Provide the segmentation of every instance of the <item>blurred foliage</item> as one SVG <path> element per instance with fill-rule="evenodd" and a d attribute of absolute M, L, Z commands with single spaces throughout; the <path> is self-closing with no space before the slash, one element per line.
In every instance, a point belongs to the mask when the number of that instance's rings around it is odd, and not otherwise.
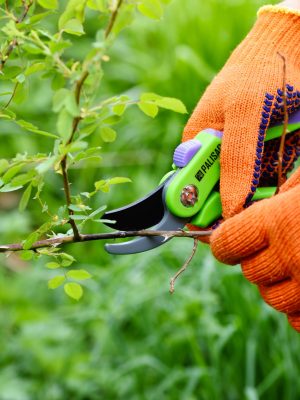
<path fill-rule="evenodd" d="M 166 245 L 150 253 L 132 256 L 113 257 L 103 252 L 103 243 L 74 244 L 67 249 L 75 257 L 78 270 L 87 269 L 95 278 L 82 282 L 86 292 L 79 303 L 67 298 L 61 291 L 46 290 L 45 282 L 56 275 L 52 269 L 45 268 L 46 258 L 29 261 L 20 259 L 18 255 L 1 256 L 0 300 L 1 307 L 0 400 L 129 399 L 161 400 L 278 399 L 299 400 L 298 366 L 299 336 L 289 326 L 284 316 L 277 313 L 263 303 L 255 287 L 244 280 L 238 267 L 224 267 L 215 262 L 205 246 L 199 244 L 199 250 L 188 270 L 177 284 L 175 294 L 171 297 L 168 292 L 168 281 L 190 252 L 193 243 L 186 239 L 174 239 Z M 257 9 L 264 1 L 229 0 L 225 1 L 173 0 L 165 9 L 165 17 L 157 23 L 141 16 L 122 32 L 107 54 L 111 61 L 103 64 L 105 78 L 95 101 L 122 94 L 134 98 L 144 92 L 155 92 L 161 95 L 180 98 L 191 112 L 203 90 L 253 24 Z M 128 176 L 132 183 L 114 187 L 109 193 L 101 193 L 92 198 L 91 207 L 95 209 L 107 203 L 111 209 L 133 200 L 150 191 L 170 167 L 173 150 L 179 141 L 186 117 L 162 109 L 153 121 L 135 108 L 130 108 L 115 128 L 119 138 L 113 143 L 105 143 L 101 135 L 91 136 L 90 147 L 102 146 L 101 160 L 69 170 L 73 193 L 93 190 L 94 182 L 116 176 Z M 18 191 L 0 194 L 1 243 L 23 240 L 29 232 L 45 222 L 40 206 L 32 201 L 24 212 L 16 211 L 22 194 Z M 55 127 L 55 117 L 51 109 L 52 88 L 49 82 L 33 75 L 23 103 L 12 105 L 14 111 L 22 114 L 22 118 L 49 132 Z M 1 121 L 1 157 L 12 157 L 17 153 L 50 152 L 51 139 L 26 133 L 21 128 Z M 86 14 L 85 35 L 75 37 L 74 44 L 65 51 L 65 57 L 82 61 L 99 28 L 108 22 L 91 10 Z M 46 173 L 43 200 L 54 210 L 64 203 L 61 175 Z M 42 23 L 43 28 L 55 34 L 57 15 L 49 15 Z M 96 232 L 103 229 L 102 225 L 87 222 L 86 229 Z"/>

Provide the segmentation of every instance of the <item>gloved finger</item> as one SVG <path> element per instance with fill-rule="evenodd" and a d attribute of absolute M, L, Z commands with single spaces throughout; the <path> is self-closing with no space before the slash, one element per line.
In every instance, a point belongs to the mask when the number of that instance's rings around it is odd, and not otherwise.
<path fill-rule="evenodd" d="M 259 285 L 269 285 L 275 282 L 282 281 L 288 274 L 288 265 L 279 257 L 278 253 L 274 247 L 271 246 L 255 254 L 253 257 L 243 259 L 242 264 L 242 271 L 247 280 L 248 280 L 252 283 Z"/>
<path fill-rule="evenodd" d="M 290 314 L 299 310 L 300 310 L 300 287 L 299 283 L 295 279 L 288 278 L 280 282 L 270 286 L 261 285 L 259 288 L 261 294 L 265 302 L 277 310 L 285 313 Z"/>
<path fill-rule="evenodd" d="M 286 192 L 287 191 L 293 188 L 298 185 L 300 185 L 300 168 L 298 168 L 296 172 L 290 177 L 280 189 L 280 193 Z"/>
<path fill-rule="evenodd" d="M 216 229 L 211 237 L 210 243 L 212 252 L 217 259 L 226 264 L 233 265 L 240 263 L 245 257 L 249 257 L 268 246 L 268 239 L 264 224 L 261 219 L 260 204 L 255 204 L 248 209 L 224 222 L 220 227 Z"/>
<path fill-rule="evenodd" d="M 221 151 L 221 165 L 220 188 L 223 210 L 223 215 L 226 219 L 242 211 L 244 206 L 251 201 L 259 182 L 261 167 L 261 161 L 263 152 L 265 135 L 269 125 L 270 120 L 272 103 L 274 96 L 270 94 L 261 93 L 260 95 L 250 87 L 246 86 L 247 90 L 247 96 L 231 102 L 231 104 L 225 112 L 225 121 L 224 132 Z M 247 82 L 241 82 L 241 85 L 247 85 Z"/>
<path fill-rule="evenodd" d="M 184 129 L 183 136 L 183 142 L 194 138 L 196 134 L 205 129 L 210 128 L 218 130 L 223 132 L 224 126 L 224 122 L 223 101 L 220 97 L 220 84 L 218 81 L 218 77 L 216 77 L 208 87 L 200 100 L 197 105 L 187 123 Z"/>
<path fill-rule="evenodd" d="M 288 314 L 288 321 L 293 328 L 297 331 L 300 332 L 300 311 L 290 314 Z"/>

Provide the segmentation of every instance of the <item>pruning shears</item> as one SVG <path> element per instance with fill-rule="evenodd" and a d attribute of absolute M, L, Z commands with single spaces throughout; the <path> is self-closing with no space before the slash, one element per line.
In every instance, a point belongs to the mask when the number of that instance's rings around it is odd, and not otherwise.
<path fill-rule="evenodd" d="M 158 231 L 175 231 L 183 229 L 187 223 L 204 229 L 209 227 L 222 216 L 222 207 L 218 184 L 220 177 L 220 157 L 222 138 L 222 132 L 211 129 L 204 129 L 194 139 L 180 144 L 175 150 L 173 158 L 173 170 L 164 176 L 157 188 L 141 199 L 124 207 L 107 212 L 103 217 L 107 220 L 106 225 L 119 231 L 136 231 L 151 228 Z M 105 249 L 112 254 L 131 254 L 143 252 L 159 247 L 171 239 L 160 236 L 156 237 L 144 237 L 117 244 L 106 244 Z M 262 187 L 257 189 L 252 201 L 256 201 L 272 197 L 276 191 L 276 187 Z M 282 135 L 282 123 L 271 126 L 266 133 L 265 142 L 278 138 Z M 289 117 L 287 133 L 292 133 L 300 128 L 300 110 Z"/>

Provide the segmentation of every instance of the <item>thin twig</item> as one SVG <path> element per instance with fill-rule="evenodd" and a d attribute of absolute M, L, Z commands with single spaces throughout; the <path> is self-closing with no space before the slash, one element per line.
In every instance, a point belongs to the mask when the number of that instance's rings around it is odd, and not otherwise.
<path fill-rule="evenodd" d="M 14 87 L 13 91 L 8 101 L 3 108 L 5 109 L 8 108 L 16 93 L 19 83 L 20 82 L 16 82 L 15 86 Z"/>
<path fill-rule="evenodd" d="M 278 153 L 278 182 L 277 187 L 276 194 L 279 192 L 280 188 L 284 182 L 283 171 L 283 159 L 285 144 L 286 135 L 287 135 L 289 117 L 288 114 L 286 88 L 286 58 L 282 55 L 279 52 L 278 55 L 282 58 L 283 62 L 283 97 L 284 115 L 284 119 L 283 130 L 280 142 L 280 145 Z"/>
<path fill-rule="evenodd" d="M 34 243 L 32 245 L 28 250 L 35 250 L 41 248 L 53 247 L 73 243 L 95 241 L 113 239 L 123 238 L 140 237 L 155 237 L 160 236 L 169 238 L 179 237 L 192 238 L 196 240 L 200 237 L 209 236 L 213 233 L 210 231 L 162 231 L 142 230 L 137 231 L 118 231 L 110 233 L 92 234 L 82 234 L 80 238 L 76 238 L 75 235 L 59 237 L 41 240 Z M 24 250 L 22 243 L 13 243 L 15 244 L 0 245 L 0 253 L 13 252 L 20 251 Z M 187 260 L 187 265 L 191 261 Z M 194 242 L 194 249 L 196 245 Z"/>
<path fill-rule="evenodd" d="M 68 221 L 72 228 L 74 236 L 76 239 L 76 241 L 79 241 L 81 237 L 77 226 L 75 222 L 72 218 L 73 214 L 74 216 L 74 211 L 69 208 L 71 204 L 71 200 L 70 185 L 69 179 L 67 171 L 67 158 L 65 155 L 61 162 L 61 167 L 63 178 L 65 196 L 68 209 L 68 212 L 70 217 L 69 221 Z"/>
<path fill-rule="evenodd" d="M 22 0 L 23 7 L 24 7 L 22 15 L 20 16 L 17 22 L 18 23 L 19 23 L 23 22 L 27 15 L 31 6 L 32 6 L 33 2 L 33 0 L 30 0 L 28 3 L 28 5 L 25 0 Z"/>
<path fill-rule="evenodd" d="M 170 288 L 169 290 L 171 294 L 173 294 L 175 290 L 175 283 L 178 278 L 188 267 L 195 255 L 197 250 L 198 242 L 198 240 L 195 236 L 194 238 L 194 244 L 191 255 L 188 258 L 184 264 L 180 269 L 170 281 Z"/>
<path fill-rule="evenodd" d="M 109 23 L 105 32 L 105 38 L 107 38 L 110 34 L 112 30 L 117 17 L 119 11 L 122 5 L 123 1 L 124 0 L 118 0 L 117 6 L 116 6 L 111 15 Z"/>

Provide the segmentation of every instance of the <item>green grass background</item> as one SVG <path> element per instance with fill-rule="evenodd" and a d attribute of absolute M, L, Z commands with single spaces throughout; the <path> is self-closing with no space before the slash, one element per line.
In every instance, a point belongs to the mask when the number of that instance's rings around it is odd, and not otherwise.
<path fill-rule="evenodd" d="M 277 313 L 262 302 L 256 288 L 243 278 L 238 267 L 228 267 L 218 264 L 204 245 L 200 245 L 198 252 L 188 270 L 177 284 L 175 295 L 168 294 L 168 280 L 182 264 L 191 251 L 192 242 L 187 239 L 174 239 L 166 245 L 146 254 L 116 257 L 105 254 L 102 242 L 73 245 L 71 250 L 77 258 L 77 266 L 86 268 L 93 273 L 94 279 L 87 283 L 83 300 L 75 304 L 60 291 L 48 291 L 46 283 L 53 273 L 45 268 L 43 258 L 34 264 L 23 263 L 15 256 L 1 257 L 0 282 L 0 400 L 82 400 L 97 399 L 164 400 L 275 399 L 296 400 L 300 398 L 299 364 L 300 344 L 299 335 L 290 328 L 284 316 Z M 153 91 L 163 95 L 177 97 L 183 100 L 191 112 L 203 90 L 253 24 L 257 9 L 264 1 L 228 0 L 173 0 L 166 10 L 164 20 L 153 22 L 141 17 L 123 33 L 110 52 L 111 62 L 105 66 L 106 79 L 102 91 L 103 97 L 124 92 L 136 95 L 143 91 Z M 151 120 L 132 108 L 118 127 L 118 141 L 113 144 L 103 144 L 96 136 L 94 143 L 103 145 L 104 161 L 97 168 L 71 171 L 72 191 L 91 190 L 94 180 L 116 175 L 129 176 L 134 182 L 129 185 L 121 185 L 95 201 L 115 207 L 134 200 L 155 187 L 163 174 L 170 168 L 173 150 L 179 141 L 187 117 L 163 111 L 155 120 Z M 21 215 L 14 209 L 19 197 L 12 194 L 1 202 L 0 223 L 1 243 L 21 239 L 43 219 L 34 203 L 27 212 Z M 37 79 L 31 82 L 28 100 L 22 107 L 22 114 L 45 129 L 51 129 L 53 122 L 50 111 L 51 91 L 49 84 Z M 0 132 L 2 143 L 1 156 L 11 156 L 26 149 L 30 153 L 50 148 L 47 139 L 22 134 L 5 125 Z M 60 178 L 49 176 L 47 200 L 53 208 L 63 201 Z M 91 41 L 88 36 L 80 39 L 70 51 L 75 57 L 82 57 Z M 97 29 L 98 21 L 90 18 L 87 30 L 90 37 Z"/>

